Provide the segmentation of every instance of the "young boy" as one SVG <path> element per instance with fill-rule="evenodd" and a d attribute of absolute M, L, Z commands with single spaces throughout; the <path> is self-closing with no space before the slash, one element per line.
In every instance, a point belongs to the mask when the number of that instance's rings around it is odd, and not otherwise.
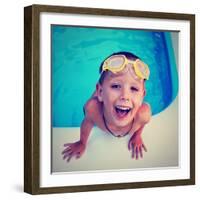
<path fill-rule="evenodd" d="M 68 163 L 72 157 L 80 158 L 85 151 L 90 133 L 93 126 L 97 126 L 108 134 L 111 134 L 116 137 L 122 137 L 129 134 L 130 138 L 128 144 L 128 148 L 132 153 L 132 158 L 138 159 L 139 157 L 143 158 L 143 150 L 147 151 L 141 136 L 143 128 L 149 121 L 151 117 L 151 110 L 149 105 L 142 102 L 146 92 L 144 84 L 149 77 L 149 69 L 147 65 L 141 61 L 138 57 L 131 53 L 127 52 L 119 52 L 111 55 L 101 64 L 100 69 L 101 76 L 96 86 L 96 90 L 92 96 L 87 102 L 84 107 L 85 117 L 81 125 L 80 132 L 80 140 L 74 143 L 70 143 L 64 144 L 63 159 L 66 159 Z"/>

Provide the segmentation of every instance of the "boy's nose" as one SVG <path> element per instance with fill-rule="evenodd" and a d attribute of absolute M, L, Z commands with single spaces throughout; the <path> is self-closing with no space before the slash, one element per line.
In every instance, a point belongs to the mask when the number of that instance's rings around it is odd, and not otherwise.
<path fill-rule="evenodd" d="M 121 98 L 120 99 L 124 101 L 129 101 L 130 100 L 130 96 L 128 91 L 125 89 L 123 89 L 121 94 Z"/>
<path fill-rule="evenodd" d="M 121 97 L 121 100 L 124 101 L 129 101 L 129 98 L 123 97 Z"/>

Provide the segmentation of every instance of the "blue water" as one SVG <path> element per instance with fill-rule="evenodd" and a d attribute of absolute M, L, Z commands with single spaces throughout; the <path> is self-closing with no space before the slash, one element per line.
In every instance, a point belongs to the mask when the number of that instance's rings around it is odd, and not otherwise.
<path fill-rule="evenodd" d="M 52 127 L 75 127 L 79 126 L 84 116 L 83 111 L 83 105 L 91 96 L 95 89 L 95 86 L 99 78 L 99 67 L 101 63 L 106 57 L 115 52 L 122 51 L 129 51 L 140 57 L 145 62 L 149 65 L 150 71 L 150 78 L 146 83 L 146 89 L 147 93 L 145 99 L 151 106 L 153 115 L 154 115 L 162 111 L 172 103 L 178 92 L 178 76 L 174 52 L 172 45 L 170 32 L 162 32 L 139 30 L 115 29 L 80 27 L 64 26 L 52 25 L 52 47 L 51 51 L 52 57 Z"/>

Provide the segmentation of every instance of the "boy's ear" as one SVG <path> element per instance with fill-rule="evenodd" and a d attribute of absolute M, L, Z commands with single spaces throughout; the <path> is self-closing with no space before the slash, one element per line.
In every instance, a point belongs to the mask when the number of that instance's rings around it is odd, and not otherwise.
<path fill-rule="evenodd" d="M 144 89 L 143 93 L 143 97 L 147 96 L 146 95 L 146 89 Z"/>
<path fill-rule="evenodd" d="M 97 96 L 99 101 L 102 102 L 103 101 L 102 98 L 102 86 L 98 83 L 96 86 Z"/>
<path fill-rule="evenodd" d="M 147 96 L 146 95 L 146 94 L 145 81 L 144 79 L 143 86 L 143 97 Z"/>

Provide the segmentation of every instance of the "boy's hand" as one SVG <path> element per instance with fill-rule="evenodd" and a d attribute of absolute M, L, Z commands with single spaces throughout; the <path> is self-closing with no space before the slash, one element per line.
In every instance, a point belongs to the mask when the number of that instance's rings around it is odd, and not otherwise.
<path fill-rule="evenodd" d="M 135 157 L 136 161 L 139 157 L 139 155 L 142 159 L 143 157 L 143 149 L 146 153 L 147 151 L 147 150 L 143 142 L 140 131 L 139 129 L 138 131 L 134 133 L 132 137 L 130 139 L 128 144 L 128 148 L 131 152 L 132 150 L 132 156 L 133 160 Z"/>
<path fill-rule="evenodd" d="M 66 159 L 68 163 L 70 161 L 72 157 L 76 157 L 77 159 L 81 157 L 84 152 L 86 148 L 86 145 L 84 144 L 80 141 L 73 143 L 68 143 L 64 144 L 64 147 L 66 147 L 64 151 L 62 152 L 63 156 L 63 160 L 65 160 Z"/>

